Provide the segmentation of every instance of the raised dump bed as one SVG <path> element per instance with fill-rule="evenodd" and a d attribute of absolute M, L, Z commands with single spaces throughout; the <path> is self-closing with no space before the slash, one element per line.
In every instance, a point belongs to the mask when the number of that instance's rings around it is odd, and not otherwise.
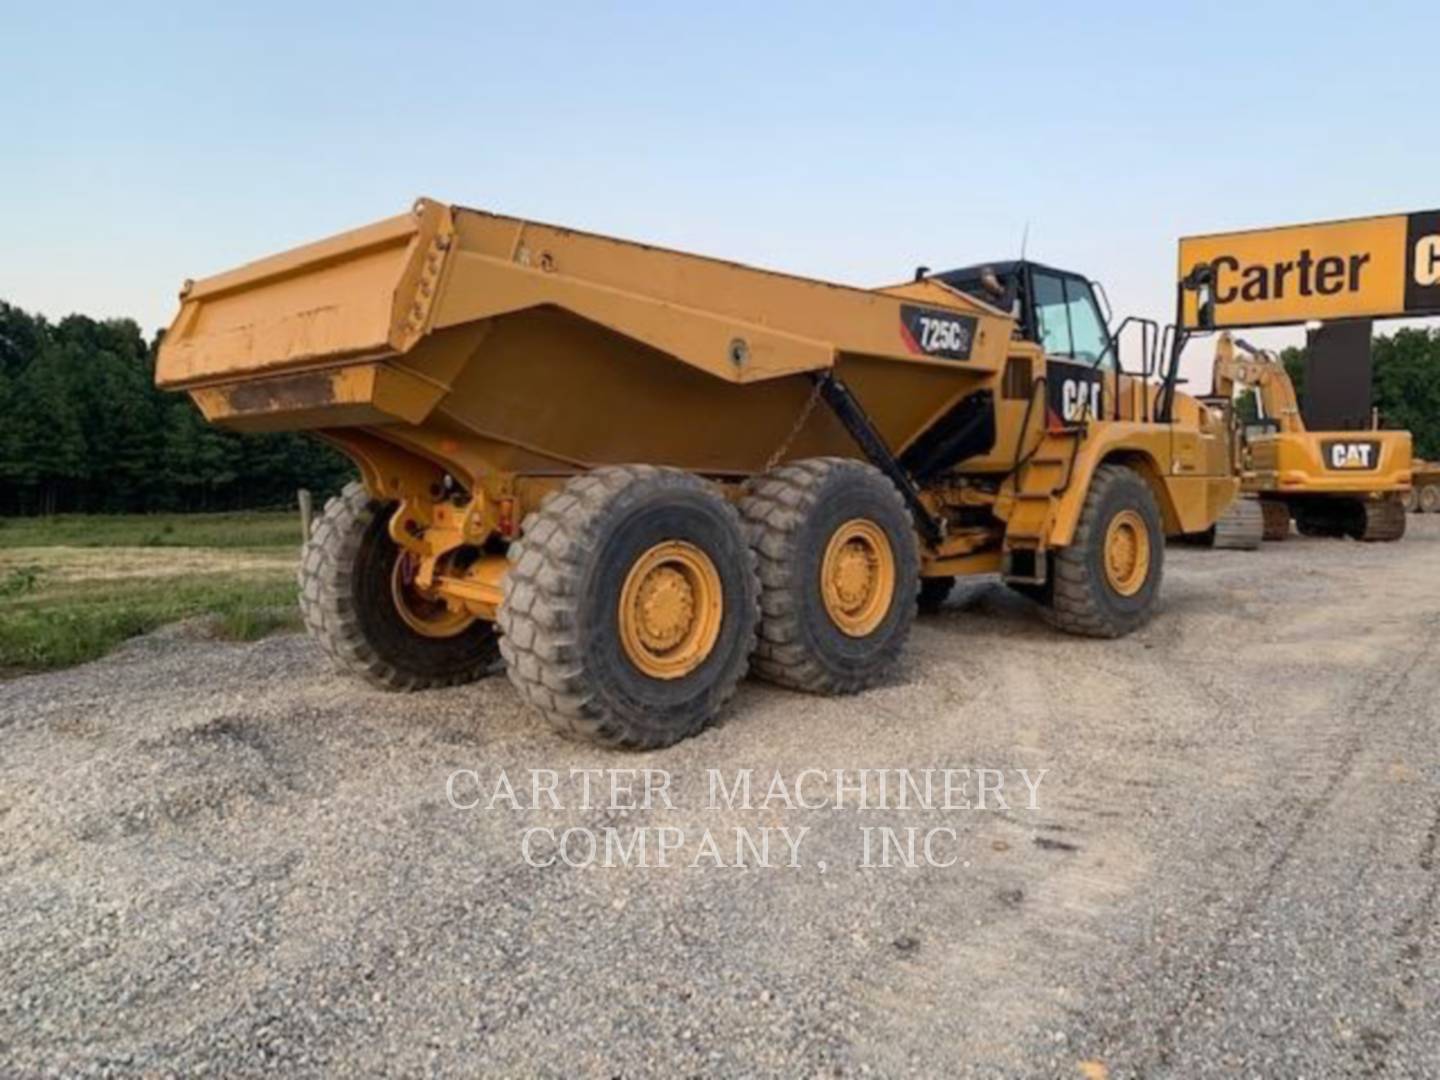
<path fill-rule="evenodd" d="M 1024 298 L 981 275 L 992 296 L 930 277 L 879 290 L 855 289 L 421 199 L 410 213 L 187 285 L 157 360 L 157 383 L 189 392 L 209 420 L 245 431 L 308 430 L 357 462 L 364 480 L 329 505 L 304 551 L 301 601 L 308 625 L 338 663 L 380 685 L 405 689 L 460 681 L 488 671 L 501 651 L 517 687 L 563 729 L 616 745 L 663 746 L 713 719 L 747 668 L 779 684 L 828 694 L 869 686 L 898 655 L 920 601 L 936 604 L 958 573 L 1001 572 L 1070 631 L 1108 636 L 1127 632 L 1150 615 L 1160 583 L 1164 535 L 1207 529 L 1234 494 L 1224 435 L 1191 400 L 1098 363 L 1046 356 Z"/>
<path fill-rule="evenodd" d="M 838 367 L 885 442 L 901 451 L 942 413 L 1003 365 L 1013 324 L 1007 316 L 933 282 L 905 289 L 898 295 L 855 289 L 422 200 L 411 213 L 195 283 L 182 294 L 182 310 L 166 337 L 156 373 L 160 386 L 189 389 L 208 419 L 246 431 L 366 427 L 409 448 L 420 430 L 425 455 L 472 484 L 488 470 L 572 469 L 640 460 L 719 475 L 757 472 L 787 437 L 813 386 L 805 374 Z M 792 443 L 793 456 L 860 454 L 840 422 L 822 411 Z"/>

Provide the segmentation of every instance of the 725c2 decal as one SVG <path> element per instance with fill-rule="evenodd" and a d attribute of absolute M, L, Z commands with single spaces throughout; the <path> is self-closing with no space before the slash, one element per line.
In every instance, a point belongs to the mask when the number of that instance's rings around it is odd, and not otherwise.
<path fill-rule="evenodd" d="M 909 351 L 914 354 L 956 360 L 969 360 L 972 354 L 977 323 L 974 317 L 942 309 L 932 309 L 909 305 L 901 305 L 901 337 Z"/>

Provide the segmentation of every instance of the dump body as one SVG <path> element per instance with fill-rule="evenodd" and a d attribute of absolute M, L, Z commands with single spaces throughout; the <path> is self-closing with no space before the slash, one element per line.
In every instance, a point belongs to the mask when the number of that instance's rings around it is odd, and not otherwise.
<path fill-rule="evenodd" d="M 357 430 L 403 444 L 471 483 L 486 471 L 562 471 L 628 461 L 658 462 L 718 476 L 754 473 L 786 442 L 812 390 L 808 372 L 838 370 L 889 445 L 900 453 L 941 414 L 1002 368 L 1013 325 L 1006 315 L 933 282 L 907 290 L 908 296 L 850 288 L 423 200 L 408 214 L 190 285 L 159 353 L 157 383 L 188 390 L 209 420 L 243 430 Z M 792 456 L 857 455 L 854 442 L 831 416 L 815 410 L 786 450 Z"/>

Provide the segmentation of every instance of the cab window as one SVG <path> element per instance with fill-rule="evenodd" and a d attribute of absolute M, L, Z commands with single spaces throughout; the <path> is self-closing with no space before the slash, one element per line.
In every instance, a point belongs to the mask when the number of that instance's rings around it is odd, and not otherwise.
<path fill-rule="evenodd" d="M 1072 343 L 1063 282 L 1058 276 L 1036 272 L 1033 276 L 1033 302 L 1037 331 L 1041 345 L 1048 356 L 1072 356 Z"/>
<path fill-rule="evenodd" d="M 1033 275 L 1034 301 L 1037 331 L 1046 354 L 1068 357 L 1080 362 L 1094 365 L 1103 362 L 1108 367 L 1114 363 L 1109 348 L 1109 337 L 1089 284 L 1080 279 L 1038 272 Z"/>
<path fill-rule="evenodd" d="M 1068 310 L 1070 319 L 1074 359 L 1094 365 L 1108 356 L 1109 337 L 1096 305 L 1092 290 L 1088 284 L 1078 279 L 1066 279 L 1065 284 Z"/>

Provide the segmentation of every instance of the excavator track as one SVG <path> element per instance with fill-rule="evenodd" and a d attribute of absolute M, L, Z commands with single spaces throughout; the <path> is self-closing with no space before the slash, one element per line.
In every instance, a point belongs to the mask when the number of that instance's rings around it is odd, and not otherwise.
<path fill-rule="evenodd" d="M 1401 539 L 1406 532 L 1407 516 L 1403 502 L 1398 498 L 1363 502 L 1363 526 L 1353 538 L 1365 542 L 1392 542 Z"/>
<path fill-rule="evenodd" d="M 1260 547 L 1266 532 L 1266 519 L 1259 499 L 1241 497 L 1236 500 L 1216 523 L 1211 535 L 1211 546 L 1217 549 L 1240 550 L 1254 550 Z M 1286 521 L 1288 527 L 1288 515 Z"/>
<path fill-rule="evenodd" d="M 1291 512 L 1289 507 L 1283 500 L 1262 498 L 1259 500 L 1263 519 L 1263 540 L 1268 541 L 1283 541 L 1290 535 L 1291 521 Z"/>

